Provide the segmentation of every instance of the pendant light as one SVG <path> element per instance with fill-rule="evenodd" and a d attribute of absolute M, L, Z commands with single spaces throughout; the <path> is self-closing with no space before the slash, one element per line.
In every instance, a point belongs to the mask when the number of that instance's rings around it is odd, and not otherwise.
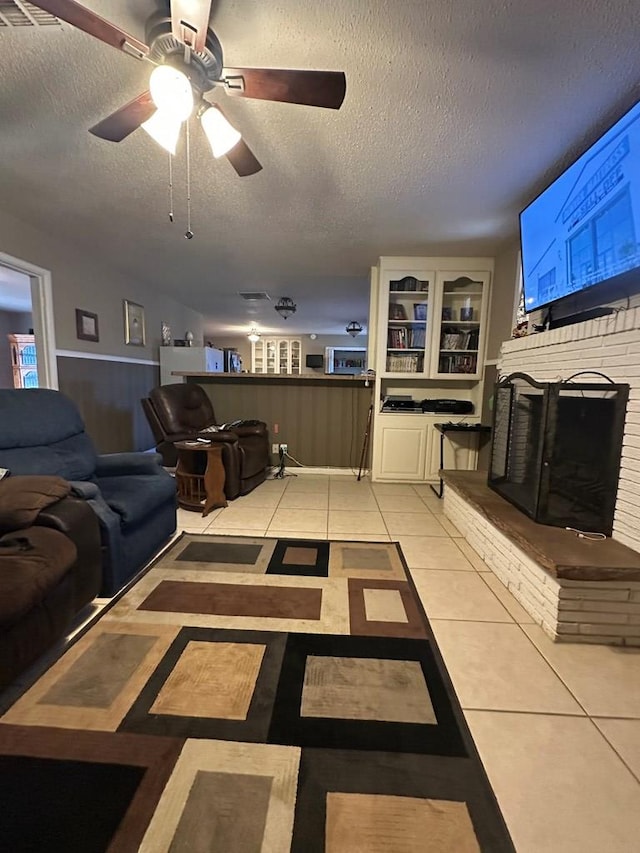
<path fill-rule="evenodd" d="M 297 306 L 290 297 L 282 297 L 274 307 L 274 308 L 285 321 L 288 317 L 296 312 Z"/>
<path fill-rule="evenodd" d="M 351 321 L 346 328 L 346 332 L 354 338 L 363 331 L 363 326 L 356 321 Z"/>

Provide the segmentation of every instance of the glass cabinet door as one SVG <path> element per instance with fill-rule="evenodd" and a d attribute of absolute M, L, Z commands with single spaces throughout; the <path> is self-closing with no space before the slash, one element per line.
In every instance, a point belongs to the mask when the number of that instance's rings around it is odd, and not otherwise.
<path fill-rule="evenodd" d="M 289 342 L 285 340 L 278 341 L 278 372 L 281 374 L 289 374 Z"/>
<path fill-rule="evenodd" d="M 433 375 L 439 377 L 466 379 L 479 377 L 482 367 L 480 360 L 485 329 L 485 305 L 488 286 L 488 277 L 487 273 L 457 275 L 456 273 L 443 274 L 439 283 L 439 315 L 436 319 L 434 341 L 437 345 L 437 350 L 434 354 Z"/>
<path fill-rule="evenodd" d="M 252 342 L 252 371 L 256 373 L 265 373 L 264 346 L 264 341 L 260 340 L 256 342 Z"/>
<path fill-rule="evenodd" d="M 290 365 L 292 374 L 300 374 L 301 370 L 301 342 L 298 340 L 292 340 L 290 343 L 290 354 L 291 358 Z"/>
<path fill-rule="evenodd" d="M 380 319 L 383 325 L 381 333 L 386 340 L 385 360 L 381 368 L 386 375 L 424 374 L 428 369 L 425 358 L 428 348 L 429 309 L 433 278 L 432 274 L 420 274 L 420 278 L 411 275 L 391 277 L 388 283 L 388 295 L 385 316 Z"/>
<path fill-rule="evenodd" d="M 271 374 L 277 373 L 277 345 L 275 340 L 267 340 L 266 345 L 266 373 Z"/>

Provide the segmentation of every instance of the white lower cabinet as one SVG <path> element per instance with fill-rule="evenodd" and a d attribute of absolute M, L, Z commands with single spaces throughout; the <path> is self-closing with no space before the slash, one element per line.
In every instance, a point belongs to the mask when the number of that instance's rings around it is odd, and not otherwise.
<path fill-rule="evenodd" d="M 439 480 L 441 435 L 433 424 L 446 421 L 446 416 L 436 416 L 407 414 L 401 415 L 384 413 L 378 415 L 375 428 L 377 432 L 374 443 L 372 479 L 378 481 L 433 482 Z M 455 470 L 475 470 L 477 463 L 478 433 L 450 432 L 444 436 L 444 468 Z"/>
<path fill-rule="evenodd" d="M 430 464 L 427 459 L 430 448 L 428 438 L 428 424 L 409 415 L 399 416 L 391 415 L 379 419 L 377 426 L 379 433 L 374 444 L 373 479 L 387 479 L 395 481 L 420 481 L 425 479 L 425 473 Z"/>

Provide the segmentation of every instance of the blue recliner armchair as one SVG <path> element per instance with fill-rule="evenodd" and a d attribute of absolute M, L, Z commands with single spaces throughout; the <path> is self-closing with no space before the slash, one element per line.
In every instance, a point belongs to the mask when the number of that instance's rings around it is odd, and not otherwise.
<path fill-rule="evenodd" d="M 121 588 L 137 573 L 171 536 L 176 528 L 176 491 L 174 479 L 161 467 L 159 455 L 136 452 L 98 455 L 85 429 L 83 421 L 74 403 L 61 392 L 48 389 L 1 389 L 0 394 L 0 467 L 8 468 L 13 475 L 44 474 L 57 475 L 71 482 L 74 492 L 87 500 L 100 521 L 103 558 L 103 579 L 101 595 L 111 596 Z"/>

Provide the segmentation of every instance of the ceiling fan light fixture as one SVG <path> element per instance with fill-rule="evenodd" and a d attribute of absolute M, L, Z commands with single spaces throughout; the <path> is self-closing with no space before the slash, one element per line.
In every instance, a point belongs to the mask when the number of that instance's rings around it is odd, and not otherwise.
<path fill-rule="evenodd" d="M 290 297 L 282 297 L 274 307 L 274 308 L 285 321 L 288 317 L 296 312 L 297 306 Z"/>
<path fill-rule="evenodd" d="M 226 118 L 218 108 L 214 105 L 210 105 L 200 116 L 202 127 L 212 150 L 213 156 L 218 158 L 228 153 L 241 139 L 241 134 Z"/>
<path fill-rule="evenodd" d="M 159 65 L 151 72 L 149 87 L 152 99 L 158 110 L 167 113 L 176 120 L 185 121 L 191 114 L 194 104 L 192 87 L 186 75 L 178 69 L 165 65 Z"/>
<path fill-rule="evenodd" d="M 182 121 L 175 119 L 172 115 L 160 110 L 156 110 L 151 117 L 140 125 L 155 141 L 171 154 L 175 155 L 178 141 L 182 124 Z"/>
<path fill-rule="evenodd" d="M 354 338 L 363 331 L 363 326 L 356 321 L 350 321 L 346 328 L 346 332 Z"/>

